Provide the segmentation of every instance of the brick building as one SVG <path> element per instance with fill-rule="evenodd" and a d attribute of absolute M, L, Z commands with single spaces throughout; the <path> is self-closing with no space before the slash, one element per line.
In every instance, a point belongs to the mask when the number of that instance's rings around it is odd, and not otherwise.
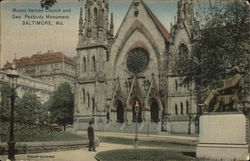
<path fill-rule="evenodd" d="M 39 53 L 35 54 L 30 57 L 22 57 L 18 59 L 14 59 L 13 62 L 15 62 L 17 69 L 18 73 L 25 76 L 29 76 L 33 78 L 39 79 L 45 82 L 51 83 L 55 84 L 55 87 L 58 87 L 58 85 L 64 82 L 68 82 L 71 86 L 73 89 L 75 83 L 76 65 L 75 60 L 66 56 L 61 52 L 57 52 L 49 51 L 46 53 Z M 13 64 L 8 62 L 4 65 L 3 70 L 7 70 L 12 65 L 10 64 Z"/>

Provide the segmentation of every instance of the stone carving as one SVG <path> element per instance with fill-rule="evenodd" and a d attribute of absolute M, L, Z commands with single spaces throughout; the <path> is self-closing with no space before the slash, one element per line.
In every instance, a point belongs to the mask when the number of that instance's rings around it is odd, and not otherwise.
<path fill-rule="evenodd" d="M 234 105 L 236 103 L 239 101 L 239 95 L 242 89 L 243 82 L 243 78 L 242 77 L 239 73 L 239 69 L 238 67 L 234 67 L 232 70 L 232 74 L 234 74 L 234 76 L 228 80 L 228 82 L 221 88 L 213 90 L 211 92 L 208 96 L 204 102 L 205 107 L 207 111 L 212 112 L 220 112 L 237 111 L 237 110 Z"/>

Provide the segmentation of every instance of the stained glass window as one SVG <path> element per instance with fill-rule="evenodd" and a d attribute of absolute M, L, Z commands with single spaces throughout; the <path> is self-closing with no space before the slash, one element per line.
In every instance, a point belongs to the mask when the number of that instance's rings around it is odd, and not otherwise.
<path fill-rule="evenodd" d="M 135 74 L 137 74 L 144 71 L 147 67 L 149 63 L 149 56 L 146 50 L 142 48 L 135 48 L 133 49 L 128 53 L 127 62 L 126 61 L 128 70 Z"/>

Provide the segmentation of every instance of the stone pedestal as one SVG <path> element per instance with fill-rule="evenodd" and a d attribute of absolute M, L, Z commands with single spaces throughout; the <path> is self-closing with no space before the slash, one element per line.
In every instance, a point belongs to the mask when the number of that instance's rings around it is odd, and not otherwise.
<path fill-rule="evenodd" d="M 200 116 L 200 128 L 199 143 L 197 146 L 196 156 L 199 158 L 230 161 L 237 160 L 246 160 L 249 156 L 249 145 L 247 142 L 247 130 L 246 126 L 247 124 L 247 120 L 243 114 L 237 113 L 211 113 Z"/>

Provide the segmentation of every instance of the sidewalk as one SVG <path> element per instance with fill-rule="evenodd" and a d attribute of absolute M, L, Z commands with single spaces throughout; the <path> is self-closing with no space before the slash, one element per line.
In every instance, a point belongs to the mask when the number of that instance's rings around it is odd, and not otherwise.
<path fill-rule="evenodd" d="M 147 134 L 138 134 L 138 136 L 140 139 L 141 140 L 151 140 L 164 141 L 175 142 L 179 143 L 194 144 L 198 143 L 198 137 L 196 136 L 191 136 L 175 135 L 171 134 L 165 135 L 151 135 L 147 136 Z M 101 137 L 101 136 L 108 137 L 116 137 L 125 138 L 129 138 L 131 139 L 135 137 L 135 134 L 127 133 L 122 133 L 104 132 L 95 132 L 95 135 Z M 87 133 L 86 131 L 82 131 L 77 133 L 79 135 L 87 135 Z"/>
<path fill-rule="evenodd" d="M 128 145 L 109 144 L 105 143 L 101 143 L 99 147 L 97 147 L 97 152 L 89 152 L 87 148 L 77 150 L 63 151 L 55 152 L 43 153 L 29 154 L 25 154 L 15 155 L 16 161 L 97 161 L 95 160 L 95 156 L 98 152 L 105 151 L 115 149 L 121 149 L 132 148 L 132 146 Z M 2 161 L 5 161 L 7 157 L 7 155 L 3 155 L 5 156 L 0 156 L 0 159 L 2 159 Z"/>
<path fill-rule="evenodd" d="M 16 161 L 96 161 L 95 159 L 95 155 L 99 152 L 111 150 L 126 149 L 133 149 L 134 147 L 130 145 L 111 144 L 107 143 L 101 143 L 99 147 L 97 147 L 97 152 L 89 152 L 87 147 L 83 149 L 77 150 L 64 151 L 54 152 L 45 153 L 29 154 L 25 154 L 15 155 Z M 178 151 L 182 151 L 195 152 L 195 149 L 189 149 L 178 147 L 173 146 L 171 147 L 164 148 L 154 147 L 137 147 L 140 148 L 151 148 L 162 149 Z M 2 161 L 5 161 L 7 157 L 6 155 L 4 156 L 0 156 L 0 159 L 2 159 Z"/>

